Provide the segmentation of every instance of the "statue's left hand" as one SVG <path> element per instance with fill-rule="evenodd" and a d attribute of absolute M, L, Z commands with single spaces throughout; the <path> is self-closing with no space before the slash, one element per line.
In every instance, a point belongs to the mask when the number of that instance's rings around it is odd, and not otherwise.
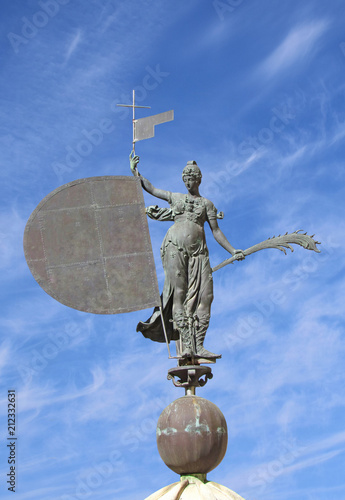
<path fill-rule="evenodd" d="M 233 256 L 235 259 L 236 260 L 244 260 L 245 258 L 245 256 L 243 250 L 239 249 L 236 249 L 233 255 Z"/>
<path fill-rule="evenodd" d="M 137 170 L 137 166 L 139 162 L 140 159 L 139 156 L 135 155 L 133 150 L 132 152 L 131 150 L 130 156 L 129 154 L 130 166 L 131 170 L 133 174 L 134 175 L 138 175 L 136 174 Z"/>

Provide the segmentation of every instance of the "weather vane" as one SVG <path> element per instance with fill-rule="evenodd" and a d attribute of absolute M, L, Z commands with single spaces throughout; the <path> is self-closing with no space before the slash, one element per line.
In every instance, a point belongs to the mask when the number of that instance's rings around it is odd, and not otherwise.
<path fill-rule="evenodd" d="M 293 250 L 292 243 L 319 253 L 316 241 L 304 232 L 297 231 L 268 239 L 245 250 L 235 249 L 219 227 L 218 220 L 224 218 L 212 202 L 201 195 L 199 189 L 203 177 L 196 161 L 188 161 L 182 172 L 182 177 L 186 190 L 182 193 L 157 188 L 138 171 L 139 158 L 135 153 L 136 142 L 153 137 L 155 125 L 174 120 L 173 110 L 139 119 L 135 118 L 135 109 L 150 107 L 136 105 L 134 89 L 132 103 L 117 106 L 131 107 L 133 112 L 133 129 L 132 150 L 129 157 L 132 176 L 105 176 L 80 179 L 61 186 L 45 197 L 30 216 L 24 232 L 24 250 L 28 265 L 35 279 L 48 294 L 65 305 L 79 310 L 96 314 L 116 314 L 154 307 L 154 311 L 148 320 L 139 322 L 137 328 L 145 337 L 157 342 L 166 342 L 170 358 L 177 358 L 177 366 L 168 370 L 168 379 L 172 380 L 175 386 L 184 388 L 186 396 L 171 403 L 161 414 L 157 428 L 157 441 L 159 453 L 166 465 L 181 476 L 181 480 L 150 496 L 147 500 L 182 500 L 185 490 L 189 498 L 212 498 L 241 500 L 240 496 L 223 486 L 208 481 L 206 475 L 218 465 L 225 455 L 227 444 L 227 428 L 224 416 L 213 403 L 195 395 L 196 387 L 202 387 L 213 377 L 210 365 L 222 356 L 211 352 L 204 347 L 205 336 L 209 326 L 213 296 L 213 273 L 227 265 L 265 248 L 276 248 L 286 253 L 286 249 Z M 162 243 L 161 255 L 165 277 L 163 290 L 160 297 L 147 220 L 147 216 L 155 220 L 172 222 Z M 211 269 L 204 229 L 206 222 L 210 227 L 213 237 L 232 256 Z M 145 209 L 143 189 L 153 196 L 168 203 L 170 208 L 153 205 Z M 176 340 L 176 356 L 172 356 L 169 347 L 172 340 Z"/>
<path fill-rule="evenodd" d="M 133 117 L 132 121 L 133 125 L 133 137 L 132 146 L 133 154 L 135 154 L 135 146 L 136 142 L 142 140 L 154 137 L 154 128 L 156 125 L 171 121 L 174 119 L 174 111 L 172 110 L 155 115 L 144 118 L 139 119 L 135 119 L 135 108 L 143 108 L 150 109 L 150 106 L 139 106 L 135 104 L 135 89 L 132 92 L 132 104 L 117 104 L 117 106 L 126 107 L 132 108 Z"/>

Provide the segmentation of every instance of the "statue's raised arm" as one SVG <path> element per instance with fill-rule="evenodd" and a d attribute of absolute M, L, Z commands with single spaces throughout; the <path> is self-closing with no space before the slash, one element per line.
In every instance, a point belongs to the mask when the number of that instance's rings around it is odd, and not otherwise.
<path fill-rule="evenodd" d="M 140 157 L 134 154 L 134 151 L 132 151 L 129 156 L 130 162 L 130 167 L 132 172 L 134 176 L 138 176 L 140 178 L 142 186 L 148 193 L 158 198 L 166 201 L 170 201 L 170 192 L 160 189 L 154 187 L 151 182 L 141 175 L 138 170 L 137 167 L 140 160 Z"/>

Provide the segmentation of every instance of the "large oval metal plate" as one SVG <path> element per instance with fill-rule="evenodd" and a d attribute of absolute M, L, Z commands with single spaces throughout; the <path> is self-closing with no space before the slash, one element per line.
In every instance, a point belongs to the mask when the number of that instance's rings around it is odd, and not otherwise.
<path fill-rule="evenodd" d="M 154 307 L 160 304 L 158 286 L 141 185 L 139 178 L 124 176 L 104 176 L 77 180 L 62 186 L 51 193 L 41 202 L 31 215 L 26 226 L 24 236 L 24 248 L 26 260 L 35 279 L 46 292 L 61 303 L 78 310 L 99 314 L 114 314 Z"/>

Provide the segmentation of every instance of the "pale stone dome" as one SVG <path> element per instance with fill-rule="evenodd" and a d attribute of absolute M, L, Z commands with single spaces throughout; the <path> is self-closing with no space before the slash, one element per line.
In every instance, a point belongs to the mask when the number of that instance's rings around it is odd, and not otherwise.
<path fill-rule="evenodd" d="M 244 500 L 241 496 L 226 487 L 211 481 L 204 482 L 201 474 L 200 479 L 195 476 L 181 476 L 181 480 L 163 488 L 149 496 L 144 500 L 224 500 Z"/>

